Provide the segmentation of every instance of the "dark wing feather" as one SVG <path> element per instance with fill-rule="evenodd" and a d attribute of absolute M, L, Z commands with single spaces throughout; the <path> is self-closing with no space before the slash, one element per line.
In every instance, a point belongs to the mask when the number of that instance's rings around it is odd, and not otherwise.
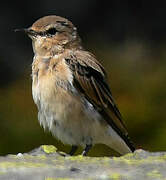
<path fill-rule="evenodd" d="M 65 59 L 68 65 L 72 71 L 74 76 L 74 85 L 85 97 L 90 102 L 98 109 L 99 113 L 103 115 L 108 124 L 119 134 L 130 148 L 134 152 L 134 148 L 128 137 L 128 134 L 124 124 L 122 121 L 121 115 L 115 103 L 114 102 L 110 89 L 106 81 L 104 69 L 103 68 L 95 58 L 89 53 L 85 51 L 81 51 L 81 53 L 78 52 L 73 55 L 70 57 Z"/>

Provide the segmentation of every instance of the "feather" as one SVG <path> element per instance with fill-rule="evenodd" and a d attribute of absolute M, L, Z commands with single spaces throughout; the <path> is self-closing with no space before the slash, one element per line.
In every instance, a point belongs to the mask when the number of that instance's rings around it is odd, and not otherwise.
<path fill-rule="evenodd" d="M 82 93 L 85 97 L 91 104 L 98 109 L 99 113 L 103 116 L 105 120 L 118 134 L 126 143 L 133 152 L 135 148 L 131 142 L 130 142 L 126 128 L 122 120 L 121 114 L 112 97 L 111 91 L 106 81 L 106 74 L 102 65 L 95 59 L 96 58 L 86 51 L 76 51 L 73 55 L 66 59 L 66 62 L 69 67 L 73 73 L 74 79 L 74 85 L 77 90 Z"/>

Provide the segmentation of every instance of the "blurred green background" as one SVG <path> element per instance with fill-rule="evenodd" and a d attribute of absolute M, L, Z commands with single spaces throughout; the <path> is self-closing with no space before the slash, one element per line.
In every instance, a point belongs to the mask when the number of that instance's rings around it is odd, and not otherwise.
<path fill-rule="evenodd" d="M 149 151 L 166 151 L 166 117 L 165 113 L 166 103 L 166 41 L 165 37 L 166 33 L 166 25 L 165 21 L 166 13 L 166 4 L 164 1 L 148 4 L 148 2 L 138 1 L 116 1 L 118 2 L 111 1 L 111 6 L 107 3 L 94 1 L 76 1 L 73 0 L 68 2 L 64 1 L 47 2 L 41 1 L 29 2 L 26 4 L 18 2 L 7 4 L 2 4 L 1 8 L 2 15 L 0 18 L 2 24 L 0 31 L 1 42 L 0 47 L 0 135 L 1 139 L 0 144 L 0 155 L 4 155 L 10 153 L 27 152 L 37 147 L 42 144 L 52 144 L 58 147 L 62 151 L 68 152 L 70 148 L 55 140 L 49 132 L 45 132 L 40 126 L 37 120 L 37 109 L 32 100 L 31 87 L 31 66 L 33 54 L 31 46 L 31 42 L 24 34 L 17 34 L 12 31 L 15 28 L 28 27 L 38 18 L 48 14 L 54 14 L 63 16 L 69 18 L 77 26 L 83 41 L 84 47 L 95 54 L 100 62 L 104 65 L 108 75 L 111 88 L 114 98 L 117 103 L 127 127 L 131 138 L 137 148 L 142 148 Z M 99 145 L 91 150 L 90 155 L 96 156 L 103 155 L 111 155 L 112 153 L 108 147 Z"/>

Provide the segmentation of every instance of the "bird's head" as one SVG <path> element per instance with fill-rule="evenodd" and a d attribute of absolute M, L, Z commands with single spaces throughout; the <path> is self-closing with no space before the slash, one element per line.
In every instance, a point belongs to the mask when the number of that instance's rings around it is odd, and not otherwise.
<path fill-rule="evenodd" d="M 64 49 L 69 48 L 79 48 L 81 47 L 80 43 L 80 39 L 77 33 L 77 30 L 75 26 L 68 20 L 59 16 L 52 15 L 50 16 L 46 16 L 39 19 L 30 27 L 29 28 L 21 29 L 32 39 L 33 49 L 35 54 L 44 55 L 52 55 L 60 53 L 64 51 Z"/>

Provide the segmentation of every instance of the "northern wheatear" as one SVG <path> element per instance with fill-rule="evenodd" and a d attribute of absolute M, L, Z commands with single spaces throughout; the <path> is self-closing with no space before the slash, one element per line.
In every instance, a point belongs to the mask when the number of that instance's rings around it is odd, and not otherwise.
<path fill-rule="evenodd" d="M 32 92 L 34 101 L 38 108 L 38 118 L 40 123 L 45 129 L 49 129 L 53 135 L 64 143 L 72 145 L 70 155 L 73 155 L 79 145 L 84 147 L 83 155 L 87 155 L 88 152 L 92 145 L 100 143 L 105 144 L 121 154 L 133 152 L 135 149 L 129 139 L 127 131 L 121 118 L 121 115 L 113 99 L 110 89 L 108 85 L 105 71 L 103 67 L 96 59 L 94 55 L 84 49 L 81 44 L 81 41 L 76 28 L 71 22 L 64 18 L 53 15 L 51 16 L 46 16 L 36 21 L 30 28 L 22 29 L 32 40 L 34 55 L 32 66 Z"/>

